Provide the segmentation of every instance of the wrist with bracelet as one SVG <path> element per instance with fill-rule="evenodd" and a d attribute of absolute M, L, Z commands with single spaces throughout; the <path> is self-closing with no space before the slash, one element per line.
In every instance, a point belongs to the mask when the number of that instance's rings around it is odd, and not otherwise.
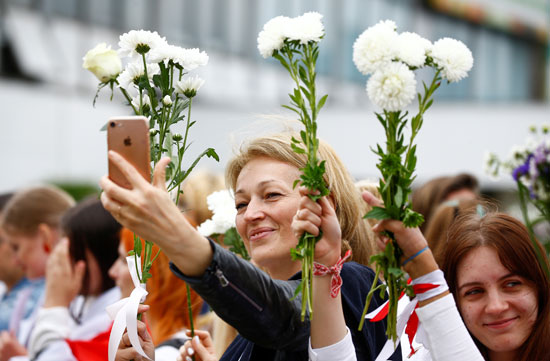
<path fill-rule="evenodd" d="M 351 255 L 351 250 L 348 250 L 344 256 L 339 258 L 335 265 L 328 267 L 322 264 L 315 262 L 313 264 L 313 276 L 320 276 L 331 275 L 331 284 L 330 293 L 332 298 L 336 298 L 342 285 L 342 280 L 340 276 L 340 273 L 344 263 Z"/>

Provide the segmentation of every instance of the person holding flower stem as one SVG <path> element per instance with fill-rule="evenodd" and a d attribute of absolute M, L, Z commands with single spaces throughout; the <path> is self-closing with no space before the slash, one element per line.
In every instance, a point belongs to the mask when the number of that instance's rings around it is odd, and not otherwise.
<path fill-rule="evenodd" d="M 169 166 L 168 175 L 170 191 L 177 188 L 176 203 L 180 194 L 180 185 L 204 156 L 219 159 L 213 148 L 209 148 L 199 155 L 186 171 L 181 169 L 184 154 L 188 147 L 187 143 L 189 128 L 195 123 L 190 121 L 191 98 L 195 96 L 203 81 L 196 77 L 183 79 L 183 75 L 189 71 L 207 63 L 209 57 L 198 49 L 185 49 L 168 44 L 158 33 L 141 30 L 133 30 L 120 36 L 118 55 L 131 58 L 126 68 L 122 71 L 121 61 L 117 54 L 103 43 L 88 52 L 84 58 L 83 67 L 93 72 L 100 81 L 97 92 L 108 84 L 111 88 L 116 84 L 136 114 L 149 118 L 151 153 L 154 168 L 159 162 L 163 155 L 167 154 L 172 158 L 172 149 L 177 147 L 177 153 Z M 136 270 L 136 275 L 143 286 L 151 276 L 149 271 L 155 258 L 152 253 L 152 242 L 145 238 L 145 244 L 142 248 L 140 239 L 135 236 L 133 252 L 137 269 L 140 265 L 138 261 L 143 252 L 143 271 Z M 188 107 L 185 138 L 172 133 L 171 126 L 183 120 L 185 107 Z M 115 334 L 111 339 L 116 340 L 121 331 L 117 326 Z M 179 80 L 174 83 L 174 72 L 179 72 Z M 192 310 L 188 299 L 189 314 L 192 319 Z M 130 93 L 137 93 L 137 97 L 131 100 Z M 184 96 L 190 101 L 179 101 Z M 134 328 L 132 334 L 136 333 Z"/>
<path fill-rule="evenodd" d="M 236 222 L 237 228 L 254 262 L 268 271 L 271 277 L 252 265 L 203 237 L 189 225 L 177 207 L 170 202 L 164 187 L 162 167 L 168 163 L 166 159 L 157 165 L 152 185 L 134 176 L 135 169 L 114 153 L 109 156 L 128 172 L 128 178 L 134 181 L 132 190 L 121 189 L 105 177 L 100 181 L 104 191 L 102 198 L 106 208 L 113 210 L 123 224 L 141 236 L 154 239 L 173 263 L 172 270 L 186 282 L 227 322 L 236 328 L 240 334 L 227 350 L 221 360 L 262 360 L 269 358 L 291 360 L 306 360 L 310 333 L 309 320 L 301 321 L 301 298 L 291 299 L 299 283 L 301 264 L 290 257 L 290 249 L 299 242 L 291 227 L 292 221 L 298 210 L 301 197 L 298 188 L 293 188 L 294 181 L 307 162 L 305 154 L 294 153 L 291 146 L 293 134 L 280 134 L 273 136 L 267 136 L 248 141 L 239 154 L 226 168 L 228 182 L 235 191 L 237 212 Z M 331 189 L 330 199 L 334 201 L 336 212 L 342 231 L 342 257 L 350 247 L 356 262 L 366 264 L 370 255 L 371 232 L 367 221 L 362 219 L 363 204 L 352 180 L 341 161 L 326 143 L 319 142 L 319 157 L 327 162 L 325 178 Z M 345 262 L 342 268 L 342 302 L 346 323 L 355 342 L 357 360 L 374 360 L 386 340 L 384 321 L 366 324 L 361 332 L 356 327 L 360 320 L 364 297 L 374 279 L 374 271 L 354 262 Z M 383 302 L 375 294 L 371 307 L 375 308 Z M 400 351 L 396 351 L 393 360 L 401 360 Z M 120 204 L 124 204 L 121 213 L 116 213 Z"/>
<path fill-rule="evenodd" d="M 377 118 L 384 128 L 386 136 L 386 149 L 379 145 L 372 151 L 379 156 L 380 160 L 377 166 L 382 173 L 379 190 L 384 202 L 384 208 L 376 207 L 365 216 L 380 220 L 390 219 L 402 221 L 406 227 L 418 227 L 423 221 L 422 216 L 412 210 L 409 197 L 417 161 L 415 139 L 422 125 L 424 113 L 433 103 L 432 96 L 443 78 L 452 83 L 466 77 L 473 64 L 473 58 L 471 52 L 462 42 L 449 38 L 440 39 L 434 44 L 415 33 L 405 32 L 398 35 L 396 24 L 390 20 L 385 20 L 365 30 L 354 42 L 353 60 L 359 71 L 366 75 L 370 75 L 366 88 L 369 98 L 384 111 L 375 114 Z M 393 241 L 388 243 L 384 251 L 373 257 L 373 261 L 387 284 L 380 288 L 389 290 L 388 335 L 396 345 L 398 340 L 397 329 L 397 303 L 403 292 L 412 293 L 411 287 L 407 285 L 407 278 L 401 267 L 400 260 L 404 251 Z M 416 93 L 416 82 L 414 71 L 425 66 L 435 68 L 435 74 L 429 88 L 424 84 L 424 95 Z M 404 131 L 409 121 L 405 109 L 414 99 L 417 94 L 419 112 L 410 120 L 411 132 L 409 143 L 404 143 Z M 366 300 L 364 315 L 371 296 L 379 286 L 373 286 Z M 389 231 L 386 236 L 394 238 Z M 363 326 L 363 320 L 358 328 Z"/>

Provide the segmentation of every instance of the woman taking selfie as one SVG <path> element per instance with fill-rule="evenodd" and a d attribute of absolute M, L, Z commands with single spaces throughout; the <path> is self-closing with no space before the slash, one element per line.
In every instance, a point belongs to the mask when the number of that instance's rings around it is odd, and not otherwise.
<path fill-rule="evenodd" d="M 294 153 L 290 146 L 291 133 L 276 136 L 258 138 L 247 144 L 227 168 L 226 177 L 235 192 L 235 201 L 238 212 L 236 219 L 237 229 L 244 241 L 255 264 L 267 270 L 270 276 L 199 235 L 174 205 L 165 189 L 164 170 L 169 160 L 163 160 L 157 165 L 152 185 L 143 179 L 128 162 L 113 152 L 108 156 L 121 170 L 132 185 L 132 190 L 121 188 L 105 177 L 100 181 L 103 189 L 102 200 L 106 208 L 127 227 L 146 239 L 155 240 L 172 261 L 174 272 L 191 285 L 220 316 L 239 331 L 240 335 L 227 350 L 221 360 L 305 360 L 308 356 L 309 322 L 300 320 L 301 299 L 291 300 L 300 278 L 301 264 L 290 257 L 290 249 L 296 246 L 298 239 L 292 228 L 293 219 L 298 210 L 301 197 L 299 190 L 292 185 L 300 174 L 299 169 L 305 166 L 305 156 Z M 321 143 L 319 150 L 320 158 L 327 162 L 325 179 L 331 191 L 330 198 L 341 227 L 342 248 L 340 257 L 351 247 L 355 261 L 365 264 L 371 252 L 369 225 L 362 219 L 363 204 L 351 178 L 340 161 L 328 145 Z M 341 290 L 344 314 L 354 342 L 358 360 L 374 360 L 386 340 L 384 323 L 369 323 L 361 332 L 357 331 L 364 300 L 374 278 L 372 270 L 354 262 L 347 262 L 342 269 L 343 286 Z M 377 297 L 370 306 L 374 309 L 382 303 Z"/>

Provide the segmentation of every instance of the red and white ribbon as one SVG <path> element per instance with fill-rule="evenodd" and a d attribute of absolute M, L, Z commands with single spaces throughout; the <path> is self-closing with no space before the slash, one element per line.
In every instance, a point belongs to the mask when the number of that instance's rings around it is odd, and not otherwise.
<path fill-rule="evenodd" d="M 345 255 L 338 260 L 334 266 L 328 267 L 322 264 L 314 262 L 313 267 L 313 276 L 323 276 L 328 274 L 332 275 L 331 280 L 331 286 L 330 293 L 332 298 L 336 298 L 340 289 L 342 285 L 342 280 L 340 274 L 342 268 L 344 263 L 351 255 L 351 250 L 348 250 Z"/>
<path fill-rule="evenodd" d="M 122 299 L 106 308 L 107 313 L 114 322 L 109 339 L 108 356 L 108 361 L 114 361 L 124 330 L 127 329 L 129 338 L 131 344 L 138 353 L 146 359 L 150 359 L 145 353 L 140 344 L 137 329 L 137 317 L 139 304 L 144 301 L 147 294 L 145 285 L 139 282 L 138 272 L 141 277 L 141 261 L 140 257 L 128 256 L 126 258 L 131 277 L 135 287 L 130 296 Z"/>
<path fill-rule="evenodd" d="M 403 310 L 397 317 L 396 332 L 400 340 L 404 331 L 408 336 L 411 349 L 411 355 L 415 353 L 412 343 L 415 335 L 422 333 L 418 318 L 415 311 L 418 305 L 418 301 L 429 299 L 448 290 L 448 287 L 441 270 L 437 270 L 420 277 L 412 281 L 412 286 L 416 296 Z M 383 319 L 387 316 L 389 308 L 389 301 L 387 301 L 375 310 L 367 314 L 365 318 L 373 322 L 379 321 Z M 377 357 L 375 361 L 386 361 L 393 353 L 398 343 L 394 346 L 393 341 L 388 339 L 383 348 Z M 404 293 L 399 296 L 399 300 L 403 297 Z"/>

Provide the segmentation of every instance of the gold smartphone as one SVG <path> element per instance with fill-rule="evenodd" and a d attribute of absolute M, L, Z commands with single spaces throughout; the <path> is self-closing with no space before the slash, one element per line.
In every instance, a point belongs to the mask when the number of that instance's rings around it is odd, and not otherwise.
<path fill-rule="evenodd" d="M 109 119 L 107 126 L 107 136 L 108 150 L 112 150 L 118 153 L 134 166 L 141 175 L 150 183 L 150 154 L 148 118 L 141 116 L 126 116 L 124 117 L 114 117 Z M 108 165 L 109 178 L 114 182 L 124 188 L 131 189 L 131 185 L 116 165 L 109 160 Z"/>

